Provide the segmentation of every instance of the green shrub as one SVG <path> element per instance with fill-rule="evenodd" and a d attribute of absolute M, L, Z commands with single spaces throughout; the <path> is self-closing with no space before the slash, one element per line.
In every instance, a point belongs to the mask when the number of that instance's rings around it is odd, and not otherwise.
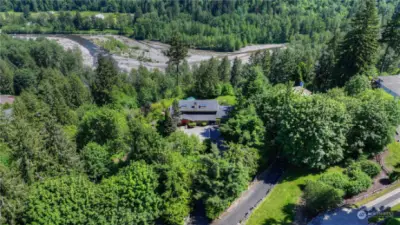
<path fill-rule="evenodd" d="M 359 163 L 360 167 L 361 170 L 365 173 L 372 178 L 376 176 L 381 172 L 381 168 L 380 167 L 377 163 L 367 160 L 364 160 Z"/>
<path fill-rule="evenodd" d="M 225 200 L 223 200 L 217 196 L 213 196 L 215 197 L 208 198 L 205 203 L 206 215 L 208 218 L 213 219 L 217 218 L 229 205 L 229 202 Z"/>
<path fill-rule="evenodd" d="M 201 126 L 206 126 L 208 123 L 209 122 L 201 122 Z"/>
<path fill-rule="evenodd" d="M 347 173 L 351 173 L 351 171 L 360 170 L 365 173 L 372 178 L 379 174 L 381 170 L 380 166 L 376 163 L 368 160 L 364 160 L 357 162 L 350 164 L 350 165 L 347 169 Z"/>
<path fill-rule="evenodd" d="M 196 126 L 196 122 L 191 122 L 187 124 L 189 125 L 187 126 L 191 127 L 195 127 Z"/>
<path fill-rule="evenodd" d="M 11 104 L 10 105 L 7 101 L 3 106 L 2 108 L 5 109 L 3 110 L 10 109 L 12 107 Z"/>
<path fill-rule="evenodd" d="M 306 207 L 309 212 L 314 215 L 327 210 L 336 208 L 341 202 L 344 194 L 342 190 L 336 189 L 324 183 L 317 181 L 307 181 L 307 183 L 304 192 L 304 199 L 306 203 Z"/>
<path fill-rule="evenodd" d="M 389 175 L 389 181 L 392 183 L 400 179 L 400 172 L 398 171 L 392 171 Z"/>
<path fill-rule="evenodd" d="M 327 173 L 322 175 L 319 179 L 319 181 L 338 189 L 345 190 L 349 182 L 349 178 L 347 176 L 340 172 L 333 172 L 331 173 Z"/>
<path fill-rule="evenodd" d="M 100 179 L 108 174 L 111 171 L 109 170 L 111 163 L 110 156 L 106 148 L 105 147 L 93 142 L 89 142 L 83 149 L 81 153 L 81 156 L 85 163 L 84 164 L 86 173 L 87 173 L 89 178 L 95 181 Z"/>
<path fill-rule="evenodd" d="M 352 170 L 347 172 L 348 177 L 349 175 L 350 181 L 345 189 L 346 191 L 347 196 L 353 196 L 358 194 L 366 190 L 371 186 L 372 182 L 371 178 L 365 173 L 360 170 Z"/>
<path fill-rule="evenodd" d="M 234 89 L 231 84 L 227 83 L 226 83 L 222 85 L 222 88 L 221 95 L 226 95 L 233 96 L 235 95 L 234 90 Z"/>

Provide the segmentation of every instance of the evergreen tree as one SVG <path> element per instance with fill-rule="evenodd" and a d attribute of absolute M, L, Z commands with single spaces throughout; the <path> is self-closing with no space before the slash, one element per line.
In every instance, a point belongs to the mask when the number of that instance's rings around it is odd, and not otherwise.
<path fill-rule="evenodd" d="M 279 83 L 284 83 L 295 80 L 296 79 L 298 75 L 297 71 L 298 67 L 298 64 L 299 52 L 293 49 L 289 48 L 288 49 L 282 50 L 278 50 L 274 52 L 272 57 L 271 64 L 271 71 L 268 78 L 270 82 L 274 84 Z"/>
<path fill-rule="evenodd" d="M 367 73 L 370 71 L 371 67 L 375 65 L 379 48 L 378 40 L 379 30 L 379 22 L 376 5 L 376 0 L 366 0 L 362 8 L 355 16 L 351 23 L 352 29 L 346 35 L 340 46 L 339 60 L 337 65 L 338 69 L 335 79 L 338 85 L 342 86 L 353 76 L 357 74 Z"/>
<path fill-rule="evenodd" d="M 8 224 L 12 225 L 17 224 L 21 224 L 21 217 L 25 210 L 25 203 L 26 195 L 28 190 L 28 186 L 22 180 L 19 173 L 13 170 L 13 168 L 9 168 L 5 166 L 0 163 L 0 220 L 0 224 Z"/>
<path fill-rule="evenodd" d="M 218 71 L 220 79 L 220 81 L 224 82 L 229 82 L 230 80 L 231 66 L 229 60 L 227 56 L 225 56 L 222 60 L 219 66 Z"/>
<path fill-rule="evenodd" d="M 176 66 L 177 80 L 177 87 L 179 84 L 179 66 L 182 61 L 188 56 L 188 47 L 181 38 L 180 36 L 176 35 L 174 35 L 171 39 L 169 45 L 170 43 L 170 48 L 164 53 L 169 59 L 168 63 Z"/>
<path fill-rule="evenodd" d="M 178 100 L 175 99 L 172 104 L 172 116 L 171 114 L 174 123 L 177 124 L 179 123 L 180 115 L 181 114 L 180 111 L 179 104 Z"/>
<path fill-rule="evenodd" d="M 212 58 L 208 61 L 204 62 L 202 62 L 199 68 L 195 73 L 195 79 L 196 79 L 194 88 L 194 92 L 198 97 L 206 99 L 207 98 L 214 98 L 221 94 L 221 90 L 219 81 L 218 70 L 218 60 L 214 58 Z"/>
<path fill-rule="evenodd" d="M 165 113 L 164 120 L 160 122 L 159 126 L 159 130 L 161 134 L 165 136 L 169 136 L 171 134 L 177 129 L 177 125 L 174 120 L 170 114 L 170 110 L 168 109 L 166 109 Z"/>
<path fill-rule="evenodd" d="M 326 91 L 331 88 L 335 86 L 334 71 L 337 60 L 336 54 L 339 43 L 339 39 L 338 34 L 335 34 L 326 47 L 323 49 L 320 57 L 315 65 L 315 69 L 314 71 L 315 75 L 314 82 L 315 88 L 320 91 Z"/>
<path fill-rule="evenodd" d="M 266 50 L 262 51 L 258 51 L 251 55 L 248 63 L 254 66 L 259 66 L 262 70 L 264 74 L 265 77 L 269 77 L 270 70 L 271 64 L 271 54 L 269 50 Z"/>
<path fill-rule="evenodd" d="M 77 11 L 74 18 L 74 22 L 73 20 L 75 26 L 77 29 L 81 29 L 82 27 L 83 19 L 79 11 Z"/>
<path fill-rule="evenodd" d="M 35 164 L 35 160 L 37 159 L 42 147 L 42 141 L 39 135 L 39 133 L 32 129 L 26 121 L 20 119 L 15 121 L 14 121 L 11 135 L 11 141 L 10 146 L 12 150 L 12 158 L 16 163 L 16 167 L 21 175 L 22 179 L 29 184 L 33 183 L 37 177 L 38 165 Z M 43 158 L 38 158 L 41 160 L 46 160 Z"/>
<path fill-rule="evenodd" d="M 259 95 L 263 94 L 266 87 L 265 79 L 263 75 L 260 67 L 249 67 L 251 68 L 246 68 L 245 74 L 246 78 L 246 80 L 243 84 L 242 91 L 244 96 L 247 100 L 251 100 L 253 98 L 258 96 Z"/>
<path fill-rule="evenodd" d="M 400 57 L 400 11 L 396 13 L 395 13 L 391 21 L 386 25 L 384 30 L 382 34 L 381 42 L 386 44 L 386 48 L 383 56 L 381 62 L 380 70 L 381 74 L 388 66 L 387 59 L 389 52 L 390 49 L 393 49 L 394 53 L 396 54 L 397 58 Z"/>
<path fill-rule="evenodd" d="M 234 60 L 231 72 L 231 76 L 230 81 L 232 85 L 232 86 L 237 87 L 241 81 L 241 75 L 242 65 L 242 61 L 238 58 L 236 57 Z"/>
<path fill-rule="evenodd" d="M 113 87 L 117 84 L 118 78 L 118 72 L 117 67 L 114 60 L 110 57 L 103 56 L 99 56 L 98 61 L 98 65 L 96 71 L 95 79 L 92 85 L 92 92 L 94 100 L 97 105 L 104 105 L 110 103 L 112 99 L 112 91 Z"/>
<path fill-rule="evenodd" d="M 5 62 L 7 61 L 0 60 L 0 94 L 12 94 L 14 93 L 13 86 L 13 73 L 11 69 L 7 63 Z"/>

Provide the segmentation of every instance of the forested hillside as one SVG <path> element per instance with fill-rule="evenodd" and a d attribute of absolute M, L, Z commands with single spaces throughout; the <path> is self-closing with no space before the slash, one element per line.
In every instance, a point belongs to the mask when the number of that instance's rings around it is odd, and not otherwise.
<path fill-rule="evenodd" d="M 370 187 L 372 179 L 379 171 L 376 165 L 366 160 L 382 152 L 387 145 L 392 142 L 396 127 L 400 122 L 400 101 L 377 87 L 374 81 L 380 74 L 394 74 L 399 72 L 400 15 L 398 2 L 369 0 L 361 1 L 174 1 L 140 1 L 131 5 L 131 1 L 36 1 L 23 2 L 3 0 L 0 4 L 3 10 L 24 11 L 14 17 L 0 17 L 4 29 L 44 28 L 76 31 L 78 24 L 96 24 L 85 16 L 79 21 L 79 13 L 46 13 L 33 15 L 36 10 L 93 10 L 107 12 L 117 11 L 135 13 L 136 17 L 127 20 L 135 33 L 143 25 L 143 31 L 151 31 L 142 24 L 161 25 L 153 31 L 151 38 L 170 40 L 171 48 L 165 53 L 170 59 L 167 71 L 149 70 L 143 66 L 126 74 L 120 71 L 110 56 L 99 56 L 96 69 L 84 68 L 79 49 L 67 51 L 57 44 L 44 38 L 33 40 L 17 40 L 5 34 L 0 34 L 0 93 L 17 96 L 14 104 L 0 104 L 0 224 L 156 224 L 182 225 L 191 212 L 202 206 L 209 220 L 217 218 L 247 187 L 256 174 L 267 168 L 278 157 L 290 169 L 318 172 L 337 165 L 349 168 L 345 172 L 323 177 L 316 183 L 309 182 L 305 189 L 306 205 L 313 214 L 336 207 L 346 197 L 354 196 Z M 177 101 L 191 96 L 201 99 L 229 99 L 234 109 L 219 127 L 224 140 L 222 146 L 187 135 L 177 129 L 178 113 L 170 113 L 169 107 L 177 109 Z M 212 58 L 190 68 L 186 62 L 188 42 L 198 47 L 215 48 L 220 40 L 231 37 L 240 44 L 291 41 L 285 49 L 255 52 L 247 64 L 236 58 L 231 64 L 227 57 L 220 60 Z M 312 96 L 293 91 L 293 86 L 302 85 L 312 91 Z M 393 170 L 392 181 L 399 178 L 400 171 Z M 283 33 L 281 29 L 284 24 L 292 24 Z M 113 20 L 117 26 L 124 25 L 118 20 Z M 197 23 L 199 30 L 191 30 Z M 129 14 L 118 14 L 129 19 Z M 59 18 L 70 18 L 61 23 Z"/>
<path fill-rule="evenodd" d="M 140 39 L 159 40 L 163 42 L 169 41 L 170 37 L 177 32 L 181 33 L 185 41 L 195 48 L 213 49 L 224 51 L 233 51 L 252 43 L 283 43 L 301 39 L 311 39 L 316 42 L 325 41 L 331 37 L 334 32 L 347 32 L 350 27 L 350 21 L 364 0 L 305 0 L 293 1 L 289 0 L 279 1 L 253 1 L 233 0 L 207 1 L 175 0 L 161 1 L 157 0 L 147 1 L 133 1 L 123 0 L 107 1 L 103 0 L 61 1 L 35 0 L 0 0 L 0 11 L 7 12 L 0 15 L 0 27 L 4 32 L 13 33 L 92 33 L 96 32 L 125 34 Z M 399 0 L 383 1 L 377 1 L 380 23 L 384 26 L 392 16 Z M 96 11 L 106 13 L 98 18 Z M 9 11 L 22 12 L 16 14 Z M 48 11 L 57 11 L 52 14 Z M 82 12 L 71 12 L 73 10 Z"/>

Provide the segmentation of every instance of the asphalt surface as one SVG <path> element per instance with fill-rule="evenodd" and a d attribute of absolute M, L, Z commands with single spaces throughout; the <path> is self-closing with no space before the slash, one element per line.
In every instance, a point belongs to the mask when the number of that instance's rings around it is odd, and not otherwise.
<path fill-rule="evenodd" d="M 259 202 L 263 200 L 277 182 L 283 173 L 282 164 L 280 163 L 275 163 L 269 170 L 260 175 L 257 182 L 256 182 L 245 192 L 242 195 L 226 212 L 221 215 L 219 219 L 213 221 L 210 225 L 235 225 L 239 223 L 249 216 L 251 212 Z"/>
<path fill-rule="evenodd" d="M 381 211 L 383 211 L 395 205 L 400 204 L 400 189 L 397 189 L 379 198 L 364 205 L 364 208 L 368 210 Z"/>
<path fill-rule="evenodd" d="M 344 208 L 340 208 L 330 212 L 324 214 L 316 218 L 309 223 L 309 225 L 342 225 L 346 224 L 351 225 L 368 225 L 368 217 L 372 217 L 376 212 L 382 212 L 386 209 L 391 207 L 399 203 L 400 195 L 400 189 L 397 189 L 375 200 L 368 203 L 357 209 Z M 358 215 L 360 211 L 368 212 L 368 216 L 366 218 L 360 219 Z"/>

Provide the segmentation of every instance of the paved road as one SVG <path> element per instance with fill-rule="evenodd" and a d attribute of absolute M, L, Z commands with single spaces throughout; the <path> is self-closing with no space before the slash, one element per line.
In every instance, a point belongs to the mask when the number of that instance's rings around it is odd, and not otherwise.
<path fill-rule="evenodd" d="M 400 204 L 400 188 L 397 189 L 387 194 L 368 203 L 363 206 L 365 209 L 370 210 L 383 211 L 398 204 Z"/>
<path fill-rule="evenodd" d="M 235 225 L 245 219 L 256 205 L 266 196 L 276 183 L 279 179 L 283 172 L 283 167 L 281 163 L 275 163 L 268 172 L 261 174 L 258 181 L 251 186 L 249 190 L 242 194 L 242 195 L 225 213 L 220 216 L 220 218 L 212 222 L 211 225 Z"/>
<path fill-rule="evenodd" d="M 368 218 L 360 219 L 357 214 L 361 211 L 375 212 L 379 212 L 383 211 L 388 208 L 392 207 L 400 203 L 400 188 L 399 188 L 375 200 L 368 203 L 357 209 L 341 208 L 331 212 L 329 212 L 316 218 L 309 223 L 309 225 L 342 225 L 346 224 L 353 225 L 368 225 Z"/>

